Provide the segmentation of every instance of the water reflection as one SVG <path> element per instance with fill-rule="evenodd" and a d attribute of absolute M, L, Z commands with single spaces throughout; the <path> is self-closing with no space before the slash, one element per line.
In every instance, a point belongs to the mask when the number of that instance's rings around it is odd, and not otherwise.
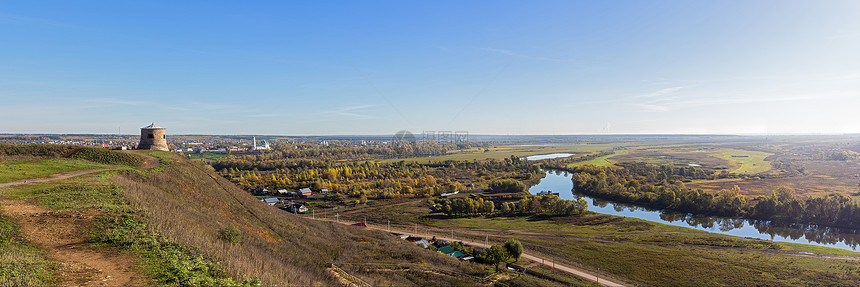
<path fill-rule="evenodd" d="M 528 190 L 533 194 L 545 190 L 560 192 L 560 196 L 564 199 L 584 198 L 590 202 L 589 210 L 600 213 L 636 218 L 666 224 L 697 229 L 716 233 L 769 240 L 781 242 L 788 242 L 833 247 L 855 251 L 860 242 L 860 233 L 856 230 L 844 229 L 801 224 L 779 224 L 767 221 L 695 215 L 648 208 L 627 204 L 592 198 L 574 192 L 570 174 L 562 171 L 546 171 L 546 177 Z"/>

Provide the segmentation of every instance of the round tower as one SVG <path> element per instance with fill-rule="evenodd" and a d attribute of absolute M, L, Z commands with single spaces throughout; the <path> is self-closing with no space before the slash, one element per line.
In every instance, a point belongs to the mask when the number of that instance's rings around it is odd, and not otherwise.
<path fill-rule="evenodd" d="M 159 127 L 153 124 L 141 128 L 141 136 L 139 144 L 137 149 L 144 150 L 154 150 L 169 151 L 166 139 L 166 132 L 164 127 Z"/>

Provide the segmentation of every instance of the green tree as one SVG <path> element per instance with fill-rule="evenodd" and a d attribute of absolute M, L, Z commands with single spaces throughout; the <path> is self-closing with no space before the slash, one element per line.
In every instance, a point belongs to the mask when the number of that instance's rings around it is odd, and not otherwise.
<path fill-rule="evenodd" d="M 512 257 L 517 261 L 519 259 L 523 252 L 523 247 L 521 243 L 517 240 L 515 239 L 510 239 L 505 242 L 503 246 L 507 251 L 510 255 Z"/>
<path fill-rule="evenodd" d="M 488 249 L 484 251 L 484 255 L 483 260 L 488 263 L 494 265 L 497 272 L 500 263 L 510 258 L 510 255 L 504 247 L 494 245 Z"/>

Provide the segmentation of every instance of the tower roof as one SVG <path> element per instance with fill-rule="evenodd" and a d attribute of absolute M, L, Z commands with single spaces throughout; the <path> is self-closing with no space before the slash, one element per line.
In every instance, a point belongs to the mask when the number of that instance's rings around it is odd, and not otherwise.
<path fill-rule="evenodd" d="M 164 129 L 166 128 L 157 126 L 153 123 L 150 124 L 150 125 L 140 128 L 143 129 Z"/>

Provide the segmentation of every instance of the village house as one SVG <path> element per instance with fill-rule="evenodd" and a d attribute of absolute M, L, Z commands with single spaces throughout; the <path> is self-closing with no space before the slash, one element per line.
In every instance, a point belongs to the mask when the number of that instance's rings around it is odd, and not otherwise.
<path fill-rule="evenodd" d="M 311 189 L 309 188 L 303 188 L 299 190 L 299 194 L 300 196 L 304 196 L 306 197 L 311 195 L 312 193 Z"/>
<path fill-rule="evenodd" d="M 277 198 L 264 198 L 264 199 L 260 201 L 262 201 L 269 205 L 274 205 L 278 203 L 279 201 L 279 199 Z"/>

